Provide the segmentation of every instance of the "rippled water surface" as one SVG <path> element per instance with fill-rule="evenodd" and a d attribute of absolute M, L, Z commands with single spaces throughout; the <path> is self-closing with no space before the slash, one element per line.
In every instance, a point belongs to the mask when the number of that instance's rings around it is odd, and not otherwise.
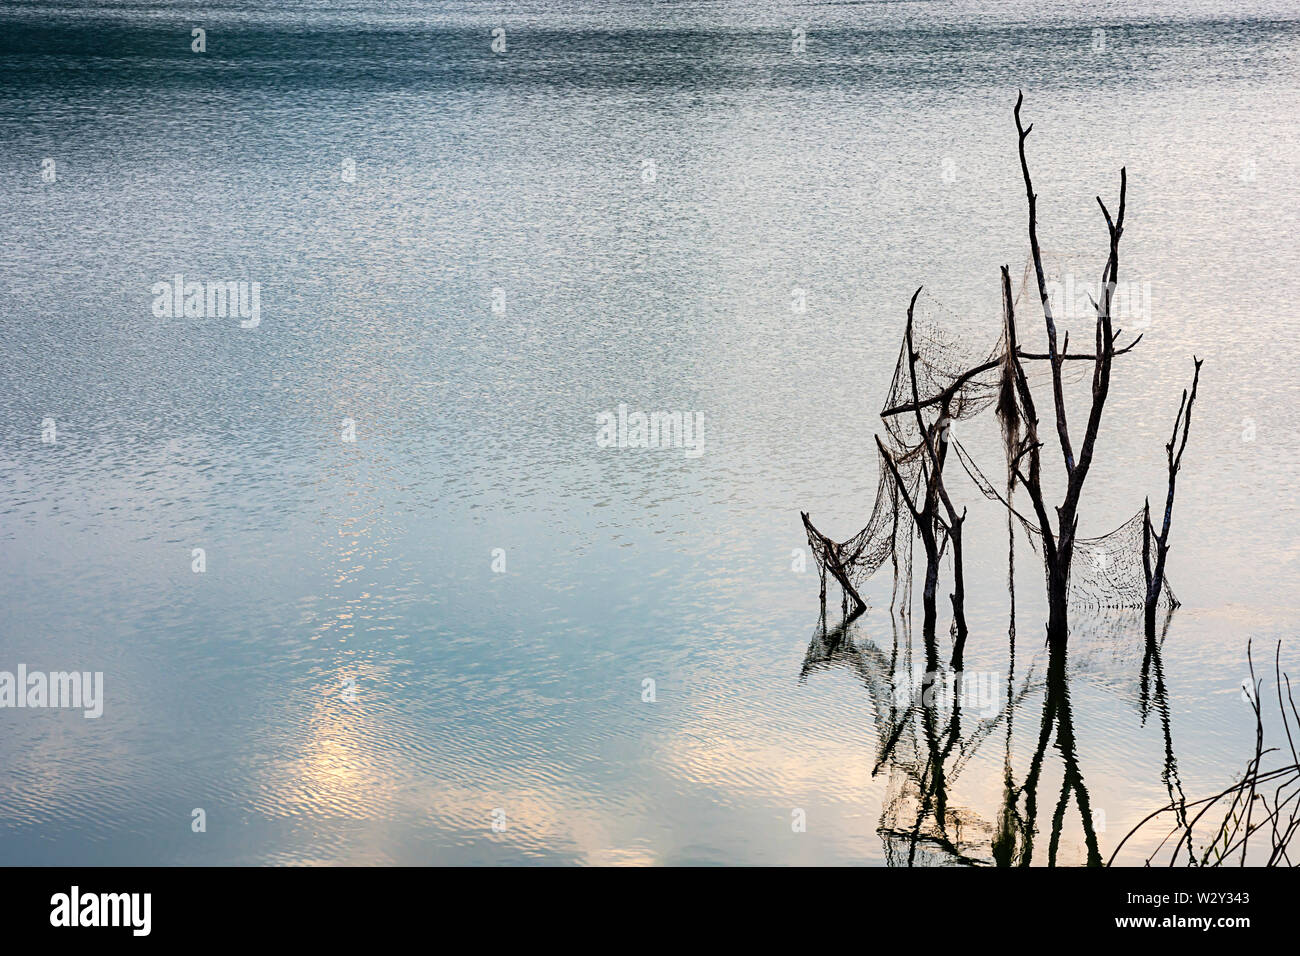
<path fill-rule="evenodd" d="M 1045 246 L 1094 277 L 1106 251 L 1096 193 L 1111 201 L 1128 166 L 1125 274 L 1150 289 L 1144 342 L 1118 364 L 1079 531 L 1105 533 L 1164 490 L 1164 444 L 1195 353 L 1206 360 L 1176 511 L 1169 574 L 1182 600 L 1163 643 L 1164 714 L 1143 697 L 1143 643 L 1127 621 L 1075 621 L 1069 682 L 1077 745 L 1104 857 L 1135 822 L 1167 799 L 1167 743 L 1188 795 L 1217 791 L 1244 765 L 1255 728 L 1240 691 L 1249 639 L 1271 678 L 1274 642 L 1292 637 L 1299 575 L 1296 220 L 1300 217 L 1300 28 L 1286 4 L 1151 4 L 1117 14 L 1102 4 L 559 4 L 545 0 L 499 15 L 476 5 L 397 3 L 196 6 L 14 3 L 0 13 L 0 581 L 0 667 L 104 672 L 105 714 L 0 709 L 0 863 L 899 863 L 892 830 L 907 810 L 907 754 L 876 766 L 889 725 L 880 682 L 904 663 L 910 634 L 891 623 L 888 574 L 868 588 L 872 607 L 833 648 L 819 635 L 816 570 L 796 571 L 801 509 L 841 538 L 862 526 L 877 486 L 874 436 L 913 289 L 966 339 L 996 341 L 999 265 L 1020 276 L 1028 249 L 1011 105 L 1022 87 Z M 1042 712 L 1042 576 L 1020 542 L 1014 721 L 968 733 L 947 785 L 978 857 L 1002 795 L 1004 760 L 1023 778 Z M 1005 518 L 967 481 L 971 635 L 967 671 L 1008 675 Z M 703 452 L 598 448 L 595 416 L 620 405 L 703 413 Z M 260 282 L 261 321 L 155 318 L 152 286 L 175 276 Z M 997 428 L 984 418 L 958 424 L 961 439 L 997 471 Z M 1082 861 L 1084 835 L 1072 808 L 1060 861 Z M 1044 801 L 1054 806 L 1061 761 L 1048 752 Z M 207 53 L 190 52 L 193 26 L 206 28 Z M 791 53 L 792 28 L 806 28 L 807 51 Z M 192 809 L 206 810 L 207 833 L 191 833 Z"/>

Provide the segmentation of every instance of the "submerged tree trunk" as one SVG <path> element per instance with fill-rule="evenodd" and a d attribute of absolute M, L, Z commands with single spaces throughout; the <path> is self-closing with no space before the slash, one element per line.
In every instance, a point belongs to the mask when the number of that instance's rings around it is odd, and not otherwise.
<path fill-rule="evenodd" d="M 964 646 L 968 631 L 964 611 L 964 602 L 965 596 L 962 533 L 963 516 L 954 521 L 950 534 L 953 551 L 954 589 L 950 597 L 954 616 L 954 642 L 952 658 L 952 666 L 954 670 L 960 672 L 963 666 Z"/>
<path fill-rule="evenodd" d="M 932 639 L 936 632 L 937 618 L 937 599 L 939 568 L 940 560 L 936 548 L 931 544 L 927 543 L 927 562 L 923 593 L 923 635 L 928 639 Z"/>
<path fill-rule="evenodd" d="M 1153 567 L 1151 559 L 1152 529 L 1150 519 L 1149 500 L 1144 506 L 1143 554 L 1146 577 L 1146 588 L 1144 610 L 1144 631 L 1149 641 L 1154 636 L 1156 628 L 1156 612 L 1163 583 L 1164 556 L 1162 553 L 1156 563 L 1159 570 Z M 1172 480 L 1169 487 L 1172 494 Z"/>
<path fill-rule="evenodd" d="M 923 610 L 923 635 L 931 640 L 936 632 L 938 579 L 941 559 L 939 540 L 935 530 L 934 494 L 933 479 L 927 484 L 925 505 L 917 507 L 894 459 L 877 435 L 876 441 L 882 459 L 890 472 L 898 490 L 900 500 L 911 515 L 918 535 L 921 539 L 926 558 L 926 569 L 922 594 Z"/>
<path fill-rule="evenodd" d="M 1069 594 L 1068 563 L 1058 559 L 1047 562 L 1048 598 L 1049 616 L 1047 630 L 1049 646 L 1055 647 L 1064 646 L 1068 639 L 1068 598 Z"/>

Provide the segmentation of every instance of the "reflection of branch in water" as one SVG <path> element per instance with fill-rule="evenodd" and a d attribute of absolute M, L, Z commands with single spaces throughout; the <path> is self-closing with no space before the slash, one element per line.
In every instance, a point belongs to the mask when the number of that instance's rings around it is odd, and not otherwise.
<path fill-rule="evenodd" d="M 1058 723 L 1057 744 L 1062 754 L 1065 768 L 1061 795 L 1055 812 L 1049 850 L 1049 864 L 1053 867 L 1056 863 L 1064 816 L 1072 789 L 1084 828 L 1088 866 L 1099 866 L 1101 861 L 1088 792 L 1084 783 L 1076 752 L 1068 688 L 1061 686 L 1062 700 L 1058 709 Z"/>
<path fill-rule="evenodd" d="M 1161 648 L 1172 619 L 1173 607 L 1169 607 L 1159 640 L 1147 638 L 1140 617 L 1121 609 L 1078 619 L 1072 628 L 1068 651 L 1059 654 L 1049 646 L 1048 682 L 1036 746 L 1023 785 L 1018 789 L 1013 805 L 1004 806 L 998 848 L 1005 865 L 1031 865 L 1037 828 L 1039 790 L 1049 743 L 1062 755 L 1062 786 L 1055 799 L 1049 835 L 1047 865 L 1056 865 L 1069 802 L 1074 799 L 1080 813 L 1088 866 L 1101 864 L 1089 793 L 1084 782 L 1075 739 L 1069 677 L 1084 669 L 1106 678 L 1101 686 L 1116 686 L 1116 677 L 1107 675 L 1118 666 L 1138 674 L 1137 699 L 1143 725 L 1153 706 L 1161 715 L 1164 755 L 1161 777 L 1174 803 L 1181 798 L 1182 790 L 1173 744 Z M 1008 746 L 1008 764 L 1004 781 L 1004 792 L 1013 788 Z M 1026 839 L 1017 859 L 1015 839 L 1018 834 Z M 1017 814 L 1018 795 L 1024 795 L 1024 817 Z M 1140 664 L 1136 652 L 1140 648 L 1143 655 Z"/>
<path fill-rule="evenodd" d="M 799 678 L 803 683 L 812 672 L 841 665 L 851 669 L 871 697 L 880 751 L 871 775 L 890 771 L 886 799 L 878 829 L 890 864 L 912 866 L 927 864 L 1027 866 L 1034 862 L 1039 793 L 1049 743 L 1062 757 L 1061 787 L 1054 801 L 1045 863 L 1056 866 L 1070 801 L 1076 804 L 1081 820 L 1088 866 L 1102 863 L 1088 791 L 1077 752 L 1065 647 L 1048 647 L 1048 668 L 1045 682 L 1031 666 L 1017 683 L 1016 623 L 1013 603 L 1007 633 L 1009 670 L 1001 708 L 987 718 L 963 721 L 963 706 L 970 706 L 956 682 L 962 675 L 954 665 L 961 649 L 952 647 L 953 658 L 943 663 L 936 637 L 922 629 L 925 676 L 913 685 L 911 621 L 904 608 L 890 614 L 892 641 L 881 646 L 871 639 L 853 639 L 865 619 L 851 613 L 832 629 L 822 614 L 809 644 Z M 966 765 L 1004 718 L 1003 796 L 996 820 L 987 822 L 968 809 L 953 806 L 949 794 Z M 1140 667 L 1141 710 L 1145 718 L 1153 707 L 1161 714 L 1165 756 L 1164 779 L 1173 799 L 1182 795 L 1174 754 L 1161 649 L 1161 641 L 1138 640 L 1145 654 Z M 1012 762 L 1014 710 L 1042 686 L 1043 704 L 1036 745 L 1024 783 L 1017 786 Z M 1102 629 L 1112 636 L 1125 632 L 1108 626 Z"/>
<path fill-rule="evenodd" d="M 1019 864 L 1026 867 L 1032 862 L 1033 846 L 1037 814 L 1037 796 L 1038 782 L 1047 745 L 1055 728 L 1055 743 L 1062 756 L 1063 764 L 1062 790 L 1055 809 L 1049 845 L 1048 866 L 1055 866 L 1064 816 L 1072 793 L 1075 799 L 1083 824 L 1088 866 L 1101 865 L 1101 860 L 1087 791 L 1077 759 L 1066 668 L 1065 646 L 1054 643 L 1049 646 L 1049 661 L 1043 712 L 1038 743 L 1022 792 L 1026 794 L 1026 810 L 1023 829 L 1024 847 Z"/>
<path fill-rule="evenodd" d="M 1019 420 L 1014 416 L 1013 370 L 1008 362 L 1004 367 L 998 415 L 1002 428 L 1008 470 L 1007 489 L 1008 574 L 1007 579 L 1009 606 L 1007 700 L 1011 701 L 1014 684 L 1016 659 L 1015 544 L 1015 527 L 1012 505 L 1015 484 L 1013 463 L 1020 434 Z M 992 845 L 994 864 L 1000 867 L 1010 867 L 1015 856 L 1016 836 L 1023 826 L 1017 813 L 1012 758 L 1012 746 L 1014 722 L 1014 708 L 1008 707 L 1004 751 L 1003 780 L 1003 799 L 999 814 L 998 826 Z"/>
<path fill-rule="evenodd" d="M 879 830 L 892 861 L 902 865 L 917 865 L 917 852 L 925 845 L 946 849 L 956 863 L 985 865 L 996 860 L 994 828 L 969 812 L 949 806 L 948 793 L 968 761 L 1001 720 L 1018 707 L 1029 690 L 1029 683 L 997 714 L 979 722 L 968 736 L 961 735 L 960 700 L 954 702 L 955 711 L 941 731 L 935 731 L 939 722 L 935 706 L 924 697 L 910 705 L 889 736 L 891 752 L 886 754 L 873 774 L 887 762 L 891 773 L 890 794 Z M 916 814 L 907 828 L 893 823 L 914 799 L 917 804 Z M 918 736 L 924 747 L 924 761 L 918 756 L 908 759 L 897 751 L 903 739 L 919 754 Z M 976 841 L 988 843 L 988 858 L 978 857 L 971 851 Z M 897 852 L 891 841 L 907 839 L 907 855 Z M 919 735 L 915 732 L 918 719 L 925 731 Z M 903 729 L 912 731 L 904 737 Z"/>
<path fill-rule="evenodd" d="M 1171 606 L 1167 609 L 1159 640 L 1148 630 L 1144 630 L 1146 647 L 1143 661 L 1140 685 L 1141 690 L 1140 701 L 1143 725 L 1153 705 L 1160 714 L 1165 753 L 1162 776 L 1179 824 L 1186 825 L 1186 800 L 1179 776 L 1172 742 L 1171 721 L 1161 655 L 1161 649 L 1175 609 Z M 1154 699 L 1150 693 L 1150 679 L 1154 675 Z"/>
<path fill-rule="evenodd" d="M 891 675 L 897 661 L 898 646 L 896 633 L 892 656 L 887 657 L 874 643 L 868 642 L 858 645 L 851 638 L 859 615 L 850 615 L 834 628 L 827 629 L 824 617 L 820 619 L 805 656 L 799 676 L 800 683 L 804 683 L 812 672 L 841 665 L 853 670 L 869 692 L 879 720 L 884 712 L 892 708 L 894 695 Z"/>
<path fill-rule="evenodd" d="M 909 687 L 900 687 L 900 678 L 910 682 L 910 669 L 898 671 L 898 624 L 904 625 L 906 657 L 910 659 L 910 630 L 905 615 L 890 616 L 894 632 L 894 652 L 889 659 L 869 644 L 848 650 L 840 646 L 832 655 L 860 666 L 870 663 L 862 678 L 875 699 L 881 751 L 872 776 L 888 765 L 890 772 L 890 792 L 878 831 L 884 840 L 888 860 L 899 865 L 918 865 L 918 857 L 933 851 L 950 861 L 964 865 L 986 865 L 990 860 L 970 851 L 986 839 L 991 848 L 994 828 L 967 811 L 950 808 L 948 795 L 951 786 L 978 748 L 1030 691 L 1031 680 L 993 715 L 978 721 L 969 732 L 963 733 L 961 696 L 954 691 L 950 715 L 942 715 L 935 693 L 947 676 L 959 673 L 950 664 L 946 670 L 939 664 L 937 645 L 932 635 L 924 635 L 927 670 L 918 694 L 908 694 Z M 906 824 L 895 823 L 915 800 L 915 813 Z M 809 657 L 825 658 L 826 647 L 814 654 L 811 647 Z"/>

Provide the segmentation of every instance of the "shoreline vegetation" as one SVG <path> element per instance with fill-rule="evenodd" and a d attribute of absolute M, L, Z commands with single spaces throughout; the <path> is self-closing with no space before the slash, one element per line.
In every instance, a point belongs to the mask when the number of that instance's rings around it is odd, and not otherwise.
<path fill-rule="evenodd" d="M 1281 641 L 1276 642 L 1274 669 L 1276 705 L 1282 722 L 1286 746 L 1265 746 L 1262 692 L 1263 678 L 1256 678 L 1253 658 L 1248 645 L 1249 683 L 1243 683 L 1243 695 L 1255 715 L 1254 751 L 1239 779 L 1216 794 L 1189 801 L 1181 796 L 1149 814 L 1119 841 L 1107 864 L 1112 866 L 1129 839 L 1172 818 L 1166 835 L 1144 862 L 1145 866 L 1158 865 L 1215 866 L 1237 865 L 1294 866 L 1289 854 L 1290 844 L 1300 827 L 1300 761 L 1294 737 L 1300 733 L 1300 720 L 1288 675 L 1280 669 Z M 1283 763 L 1265 769 L 1265 759 L 1272 754 Z"/>

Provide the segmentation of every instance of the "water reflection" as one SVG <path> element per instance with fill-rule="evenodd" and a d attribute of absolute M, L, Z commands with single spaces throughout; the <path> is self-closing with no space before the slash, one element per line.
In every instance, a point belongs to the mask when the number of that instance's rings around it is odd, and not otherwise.
<path fill-rule="evenodd" d="M 1140 676 L 1140 707 L 1144 726 L 1153 709 L 1159 716 L 1164 746 L 1164 764 L 1162 776 L 1179 825 L 1186 825 L 1186 798 L 1178 771 L 1173 742 L 1170 711 L 1161 650 L 1174 615 L 1174 607 L 1168 607 L 1165 613 L 1158 639 L 1147 627 L 1145 631 L 1144 652 Z"/>
<path fill-rule="evenodd" d="M 846 614 L 832 627 L 823 612 L 813 632 L 798 678 L 803 684 L 819 671 L 842 667 L 852 672 L 871 700 L 877 745 L 873 776 L 886 776 L 886 794 L 877 828 L 887 863 L 896 866 L 1054 866 L 1068 862 L 1063 846 L 1081 836 L 1082 865 L 1103 865 L 1099 833 L 1104 831 L 1104 814 L 1095 809 L 1076 735 L 1071 680 L 1080 668 L 1066 647 L 1043 647 L 1022 674 L 1017 676 L 1014 604 L 1008 626 L 1005 683 L 999 673 L 962 671 L 964 640 L 943 641 L 914 628 L 907 606 L 879 614 Z M 1144 726 L 1153 714 L 1158 718 L 1164 746 L 1161 776 L 1173 804 L 1185 805 L 1174 746 L 1162 650 L 1173 616 L 1168 610 L 1158 634 L 1146 635 L 1140 613 L 1100 614 L 1078 621 L 1072 634 L 1083 667 L 1107 681 L 1138 685 L 1139 722 Z M 953 796 L 960 776 L 991 740 L 1003 744 L 995 799 L 991 799 L 987 779 L 972 790 L 984 790 L 984 800 L 973 806 Z M 887 614 L 888 640 L 881 638 Z"/>
<path fill-rule="evenodd" d="M 304 31 L 305 0 L 254 18 L 225 9 L 221 71 L 203 65 L 150 5 L 111 5 L 92 18 L 46 4 L 7 4 L 0 15 L 6 241 L 0 253 L 0 294 L 11 314 L 0 408 L 0 567 L 7 596 L 0 665 L 105 670 L 105 719 L 7 712 L 0 757 L 0 859 L 12 863 L 237 865 L 248 862 L 496 863 L 513 861 L 792 864 L 883 862 L 878 827 L 891 780 L 913 792 L 896 816 L 910 834 L 922 804 L 975 808 L 996 836 L 946 823 L 948 838 L 974 859 L 1010 846 L 1041 721 L 1042 681 L 977 746 L 969 743 L 984 709 L 963 704 L 943 767 L 952 710 L 913 708 L 876 780 L 869 775 L 909 706 L 884 684 L 878 751 L 869 698 L 843 701 L 845 669 L 794 684 L 816 582 L 785 564 L 800 506 L 844 531 L 873 485 L 861 471 L 862 397 L 883 395 L 895 368 L 899 302 L 925 281 L 981 329 L 991 264 L 1024 254 L 1024 196 L 1007 177 L 1007 92 L 1022 84 L 1053 118 L 1043 160 L 1066 246 L 1096 235 L 1092 187 L 1125 161 L 1143 185 L 1131 259 L 1154 284 L 1148 373 L 1119 380 L 1086 530 L 1108 529 L 1164 480 L 1165 398 L 1185 383 L 1184 355 L 1215 342 L 1214 379 L 1193 435 L 1196 466 L 1181 481 L 1175 577 L 1188 602 L 1151 683 L 1147 740 L 1137 710 L 1144 641 L 1107 660 L 1071 641 L 1072 717 L 1103 851 L 1166 794 L 1159 778 L 1160 678 L 1171 688 L 1180 780 L 1193 798 L 1219 787 L 1253 725 L 1237 697 L 1246 641 L 1289 634 L 1300 581 L 1289 502 L 1300 458 L 1290 366 L 1300 329 L 1277 304 L 1300 297 L 1300 276 L 1284 254 L 1300 208 L 1295 99 L 1300 29 L 1276 0 L 1249 0 L 1232 19 L 1186 5 L 1132 20 L 1113 56 L 1090 50 L 1096 2 L 987 14 L 966 4 L 827 4 L 814 11 L 828 27 L 802 58 L 790 57 L 783 11 L 741 28 L 725 6 L 689 2 L 583 16 L 548 1 L 522 12 L 506 59 L 485 56 L 489 24 L 478 13 L 358 1 Z M 1041 623 L 1030 611 L 1010 669 L 1001 563 L 981 560 L 1004 519 L 994 508 L 971 508 L 967 660 L 1023 685 Z M 621 401 L 704 412 L 709 450 L 701 458 L 599 453 L 592 415 Z M 261 326 L 154 320 L 149 287 L 174 272 L 263 283 Z M 893 624 L 873 609 L 847 635 L 866 662 L 894 648 Z M 1050 740 L 1042 771 L 1042 834 L 1049 832 L 1060 765 Z M 189 831 L 189 809 L 202 803 L 215 824 L 204 840 Z M 970 431 L 972 456 L 998 455 L 997 434 Z M 1057 857 L 1075 862 L 1073 796 Z M 899 670 L 928 666 L 899 630 Z M 57 445 L 36 438 L 44 416 L 59 420 Z M 792 807 L 809 810 L 809 830 L 791 833 Z M 58 182 L 36 175 L 45 156 L 58 158 Z M 792 286 L 808 291 L 806 312 L 791 313 Z M 1098 701 L 1099 674 L 1126 684 Z M 509 552 L 508 574 L 488 566 L 496 547 Z M 196 546 L 207 548 L 208 572 L 190 572 Z M 657 183 L 641 181 L 642 157 L 658 162 Z M 490 829 L 495 807 L 508 809 L 508 832 Z M 643 679 L 658 681 L 658 703 L 641 701 Z M 341 441 L 342 419 L 355 419 L 358 441 Z"/>

